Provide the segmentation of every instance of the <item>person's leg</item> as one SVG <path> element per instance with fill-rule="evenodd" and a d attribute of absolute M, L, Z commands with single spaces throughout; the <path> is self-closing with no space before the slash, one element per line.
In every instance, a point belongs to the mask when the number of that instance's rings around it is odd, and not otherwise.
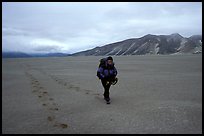
<path fill-rule="evenodd" d="M 110 85 L 106 85 L 106 87 L 104 93 L 105 99 L 106 97 L 108 101 L 110 98 L 109 96 L 110 92 L 109 94 Z"/>
<path fill-rule="evenodd" d="M 105 84 L 108 82 L 106 80 L 102 80 L 102 84 L 104 88 L 104 98 L 106 99 L 110 99 L 109 96 L 109 94 L 110 84 Z"/>

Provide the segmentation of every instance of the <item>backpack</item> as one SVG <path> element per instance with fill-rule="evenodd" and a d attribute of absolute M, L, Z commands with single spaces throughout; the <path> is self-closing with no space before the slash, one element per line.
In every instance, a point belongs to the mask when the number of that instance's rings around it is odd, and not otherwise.
<path fill-rule="evenodd" d="M 103 58 L 99 60 L 101 61 L 100 62 L 98 68 L 101 67 L 105 67 L 106 66 L 106 62 L 107 58 Z"/>

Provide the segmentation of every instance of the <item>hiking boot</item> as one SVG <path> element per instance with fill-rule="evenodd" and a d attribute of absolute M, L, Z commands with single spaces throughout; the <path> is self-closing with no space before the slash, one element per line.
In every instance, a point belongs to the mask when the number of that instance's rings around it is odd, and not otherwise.
<path fill-rule="evenodd" d="M 104 98 L 104 100 L 109 101 L 110 101 L 110 100 L 109 96 L 103 94 Z"/>
<path fill-rule="evenodd" d="M 107 100 L 105 101 L 110 101 L 110 98 L 108 97 L 103 99 Z"/>

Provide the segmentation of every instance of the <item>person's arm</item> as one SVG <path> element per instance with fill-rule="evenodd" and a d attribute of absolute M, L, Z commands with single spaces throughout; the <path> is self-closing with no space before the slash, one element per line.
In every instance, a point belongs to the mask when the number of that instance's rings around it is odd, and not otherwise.
<path fill-rule="evenodd" d="M 116 78 L 117 74 L 117 70 L 114 66 L 114 75 Z"/>
<path fill-rule="evenodd" d="M 99 79 L 104 79 L 105 77 L 103 73 L 103 68 L 101 67 L 99 67 L 97 71 L 97 75 Z"/>

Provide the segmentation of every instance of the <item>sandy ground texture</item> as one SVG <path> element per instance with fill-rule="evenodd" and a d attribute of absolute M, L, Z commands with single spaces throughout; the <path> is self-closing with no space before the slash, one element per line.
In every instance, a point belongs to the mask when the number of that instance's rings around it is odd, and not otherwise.
<path fill-rule="evenodd" d="M 164 55 L 152 56 L 125 56 L 113 57 L 117 68 L 119 81 L 115 86 L 111 86 L 110 92 L 111 104 L 107 105 L 103 98 L 103 89 L 100 81 L 96 76 L 96 71 L 101 57 L 73 57 L 51 58 L 2 59 L 2 134 L 13 133 L 30 134 L 32 133 L 43 134 L 47 133 L 52 134 L 62 133 L 87 134 L 92 134 L 96 133 L 105 134 L 109 133 L 114 134 L 130 134 L 134 133 L 141 134 L 153 134 L 157 133 L 168 134 L 185 133 L 183 134 L 193 133 L 197 134 L 202 133 L 202 55 Z"/>

